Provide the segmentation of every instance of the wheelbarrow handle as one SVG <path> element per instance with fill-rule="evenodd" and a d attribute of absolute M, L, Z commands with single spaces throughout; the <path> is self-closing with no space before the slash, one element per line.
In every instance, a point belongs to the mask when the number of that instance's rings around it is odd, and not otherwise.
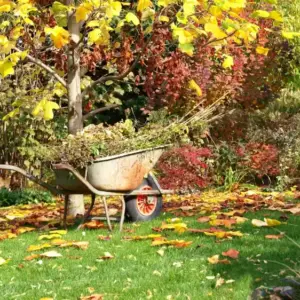
<path fill-rule="evenodd" d="M 64 194 L 64 190 L 60 190 L 51 185 L 46 183 L 29 173 L 25 170 L 23 169 L 12 165 L 0 164 L 0 169 L 12 171 L 20 173 L 20 174 L 39 185 L 47 189 L 52 193 L 56 195 L 63 194 Z"/>

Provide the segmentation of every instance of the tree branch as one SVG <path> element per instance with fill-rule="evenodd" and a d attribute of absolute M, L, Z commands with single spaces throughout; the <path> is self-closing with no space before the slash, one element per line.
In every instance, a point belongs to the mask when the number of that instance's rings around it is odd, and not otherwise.
<path fill-rule="evenodd" d="M 101 83 L 103 83 L 110 80 L 114 81 L 123 79 L 124 78 L 135 68 L 139 61 L 143 52 L 144 48 L 143 48 L 141 52 L 138 55 L 135 60 L 132 64 L 126 71 L 121 74 L 117 75 L 106 75 L 101 77 L 95 81 L 82 92 L 82 97 L 83 99 L 85 95 L 97 85 Z"/>
<path fill-rule="evenodd" d="M 88 113 L 83 116 L 83 121 L 84 121 L 88 118 L 97 114 L 98 113 L 114 108 L 121 106 L 118 104 L 111 104 L 113 105 L 109 105 L 105 107 L 99 108 Z"/>
<path fill-rule="evenodd" d="M 67 84 L 65 80 L 61 77 L 50 67 L 45 64 L 40 60 L 36 58 L 35 58 L 29 54 L 28 54 L 25 56 L 29 59 L 28 60 L 39 66 L 45 70 L 50 74 L 66 88 L 67 88 Z M 14 46 L 14 50 L 18 52 L 23 52 L 23 51 L 15 47 Z"/>
<path fill-rule="evenodd" d="M 228 39 L 230 37 L 234 35 L 237 31 L 238 30 L 234 30 L 234 31 L 226 36 L 226 37 L 218 39 L 213 39 L 207 42 L 203 45 L 201 46 L 204 47 L 212 43 L 217 42 Z"/>

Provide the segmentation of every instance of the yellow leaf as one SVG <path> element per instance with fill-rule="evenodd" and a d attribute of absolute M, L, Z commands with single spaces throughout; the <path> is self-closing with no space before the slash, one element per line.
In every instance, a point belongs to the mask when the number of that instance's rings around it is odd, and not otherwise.
<path fill-rule="evenodd" d="M 86 20 L 88 16 L 91 11 L 92 10 L 88 8 L 85 4 L 86 3 L 81 4 L 76 10 L 75 16 L 76 18 L 76 22 L 79 23 L 80 21 L 84 21 Z"/>
<path fill-rule="evenodd" d="M 9 113 L 5 115 L 2 119 L 3 121 L 7 121 L 9 118 L 13 118 L 20 113 L 20 109 L 18 108 L 15 109 Z"/>
<path fill-rule="evenodd" d="M 20 227 L 17 229 L 17 233 L 20 234 L 27 232 L 30 232 L 36 230 L 35 228 L 29 227 Z"/>
<path fill-rule="evenodd" d="M 219 255 L 213 255 L 215 256 L 210 257 L 207 259 L 210 264 L 218 264 L 219 260 Z"/>
<path fill-rule="evenodd" d="M 142 12 L 146 9 L 153 6 L 152 2 L 150 1 L 152 0 L 140 0 L 138 1 L 137 10 L 138 12 Z"/>
<path fill-rule="evenodd" d="M 53 119 L 54 115 L 53 112 L 54 108 L 55 110 L 59 109 L 59 105 L 55 102 L 51 101 L 47 101 L 45 105 L 44 106 L 44 118 L 45 120 L 49 120 Z"/>
<path fill-rule="evenodd" d="M 164 22 L 169 22 L 169 17 L 165 16 L 159 16 L 159 21 Z"/>
<path fill-rule="evenodd" d="M 13 63 L 8 61 L 0 61 L 0 73 L 3 78 L 8 77 L 6 76 L 12 75 L 14 74 Z"/>
<path fill-rule="evenodd" d="M 217 18 L 221 17 L 222 15 L 222 10 L 220 9 L 221 8 L 215 5 L 212 5 L 209 10 L 210 13 Z"/>
<path fill-rule="evenodd" d="M 195 36 L 189 31 L 182 28 L 176 26 L 172 26 L 172 28 L 173 32 L 172 32 L 174 37 L 177 38 L 178 38 L 179 44 L 188 44 L 192 42 L 195 38 Z"/>
<path fill-rule="evenodd" d="M 267 18 L 270 16 L 270 13 L 266 11 L 262 10 L 256 10 L 253 14 L 254 17 Z"/>
<path fill-rule="evenodd" d="M 68 9 L 69 11 L 68 6 L 64 5 L 61 3 L 57 1 L 55 1 L 52 5 L 52 10 L 54 17 L 56 21 L 59 26 L 66 27 L 67 25 L 67 21 Z"/>
<path fill-rule="evenodd" d="M 234 64 L 234 61 L 232 56 L 226 55 L 226 57 L 222 64 L 222 67 L 226 69 L 226 68 L 230 68 L 231 69 Z"/>
<path fill-rule="evenodd" d="M 0 257 L 0 266 L 6 264 L 10 261 L 10 259 L 6 259 L 6 261 L 4 258 Z"/>
<path fill-rule="evenodd" d="M 48 235 L 43 235 L 39 236 L 38 240 L 40 241 L 41 240 L 47 239 L 49 240 L 54 239 L 61 238 L 61 235 L 59 234 L 52 234 Z"/>
<path fill-rule="evenodd" d="M 221 29 L 218 25 L 219 24 L 211 23 L 206 23 L 204 27 L 205 31 L 212 34 L 216 39 L 222 39 L 227 37 L 227 34 L 222 30 Z"/>
<path fill-rule="evenodd" d="M 269 48 L 265 48 L 261 46 L 258 46 L 256 49 L 256 53 L 267 56 L 269 51 Z"/>
<path fill-rule="evenodd" d="M 269 13 L 269 17 L 274 20 L 278 22 L 283 22 L 283 18 L 281 14 L 277 11 L 272 11 Z"/>
<path fill-rule="evenodd" d="M 66 235 L 67 234 L 67 230 L 52 230 L 54 231 L 50 231 L 50 235 L 51 234 Z"/>
<path fill-rule="evenodd" d="M 14 3 L 11 1 L 6 0 L 2 0 L 1 2 L 0 0 L 0 13 L 3 12 L 10 12 L 12 10 L 13 6 Z"/>
<path fill-rule="evenodd" d="M 140 22 L 136 15 L 130 12 L 128 14 L 127 12 L 126 18 L 125 16 L 126 21 L 130 23 L 131 21 L 134 25 L 138 25 Z"/>
<path fill-rule="evenodd" d="M 184 223 L 176 223 L 172 224 L 162 224 L 161 229 L 163 230 L 170 229 L 174 229 L 175 232 L 182 233 L 186 231 L 187 229 L 187 225 Z"/>
<path fill-rule="evenodd" d="M 200 96 L 202 96 L 202 90 L 200 86 L 193 80 L 190 80 L 189 83 L 189 88 L 195 90 L 197 95 Z"/>
<path fill-rule="evenodd" d="M 40 254 L 40 258 L 41 257 L 53 258 L 62 257 L 62 255 L 56 251 L 50 251 Z"/>
<path fill-rule="evenodd" d="M 53 246 L 50 244 L 43 244 L 41 245 L 30 245 L 27 249 L 28 252 L 37 251 L 45 248 L 49 248 Z"/>
<path fill-rule="evenodd" d="M 60 49 L 61 48 L 67 44 L 68 44 L 69 40 L 69 32 L 63 28 L 59 26 L 55 26 L 54 28 L 46 27 L 45 29 L 45 33 L 50 35 L 51 38 L 56 48 Z"/>
<path fill-rule="evenodd" d="M 111 18 L 115 16 L 119 16 L 121 12 L 122 8 L 122 6 L 121 2 L 117 1 L 113 1 L 109 0 L 108 3 L 108 5 L 106 9 L 106 16 L 109 18 Z"/>
<path fill-rule="evenodd" d="M 267 224 L 268 227 L 274 227 L 282 224 L 281 222 L 275 219 L 271 219 L 265 218 L 264 220 Z"/>
<path fill-rule="evenodd" d="M 158 6 L 162 6 L 165 7 L 173 3 L 175 3 L 178 1 L 176 0 L 158 0 Z"/>

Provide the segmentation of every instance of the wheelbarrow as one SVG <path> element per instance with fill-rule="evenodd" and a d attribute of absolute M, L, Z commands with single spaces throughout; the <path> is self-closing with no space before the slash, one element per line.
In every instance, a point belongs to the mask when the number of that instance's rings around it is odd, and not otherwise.
<path fill-rule="evenodd" d="M 155 176 L 150 172 L 164 151 L 167 146 L 160 146 L 160 147 L 145 149 L 96 159 L 84 169 L 77 170 L 68 164 L 64 163 L 52 164 L 52 168 L 55 174 L 56 180 L 56 186 L 51 185 L 42 181 L 24 170 L 18 167 L 10 165 L 0 165 L 0 169 L 4 169 L 17 172 L 34 182 L 47 189 L 52 193 L 56 195 L 64 195 L 64 214 L 63 223 L 65 228 L 70 194 L 90 194 L 92 198 L 91 204 L 83 218 L 82 224 L 88 219 L 93 208 L 96 196 L 100 196 L 103 202 L 105 212 L 105 216 L 109 229 L 112 230 L 111 223 L 106 200 L 107 196 L 120 196 L 122 207 L 120 221 L 120 231 L 122 231 L 125 215 L 133 221 L 145 221 L 153 219 L 160 214 L 162 207 L 162 195 L 173 193 L 173 190 L 162 190 Z"/>

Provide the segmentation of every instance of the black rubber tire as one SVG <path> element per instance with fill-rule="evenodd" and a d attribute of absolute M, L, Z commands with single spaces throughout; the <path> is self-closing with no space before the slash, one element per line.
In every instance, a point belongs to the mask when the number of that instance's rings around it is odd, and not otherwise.
<path fill-rule="evenodd" d="M 157 196 L 156 206 L 153 212 L 149 215 L 144 215 L 138 210 L 137 205 L 137 196 L 127 196 L 125 197 L 126 207 L 126 211 L 125 216 L 126 214 L 126 219 L 133 222 L 144 221 L 148 221 L 153 219 L 160 215 L 162 208 L 163 201 L 162 196 Z M 141 189 L 145 186 L 150 186 L 154 189 L 156 189 L 156 187 L 152 184 L 150 180 L 146 179 L 142 181 L 144 182 L 136 189 Z"/>

